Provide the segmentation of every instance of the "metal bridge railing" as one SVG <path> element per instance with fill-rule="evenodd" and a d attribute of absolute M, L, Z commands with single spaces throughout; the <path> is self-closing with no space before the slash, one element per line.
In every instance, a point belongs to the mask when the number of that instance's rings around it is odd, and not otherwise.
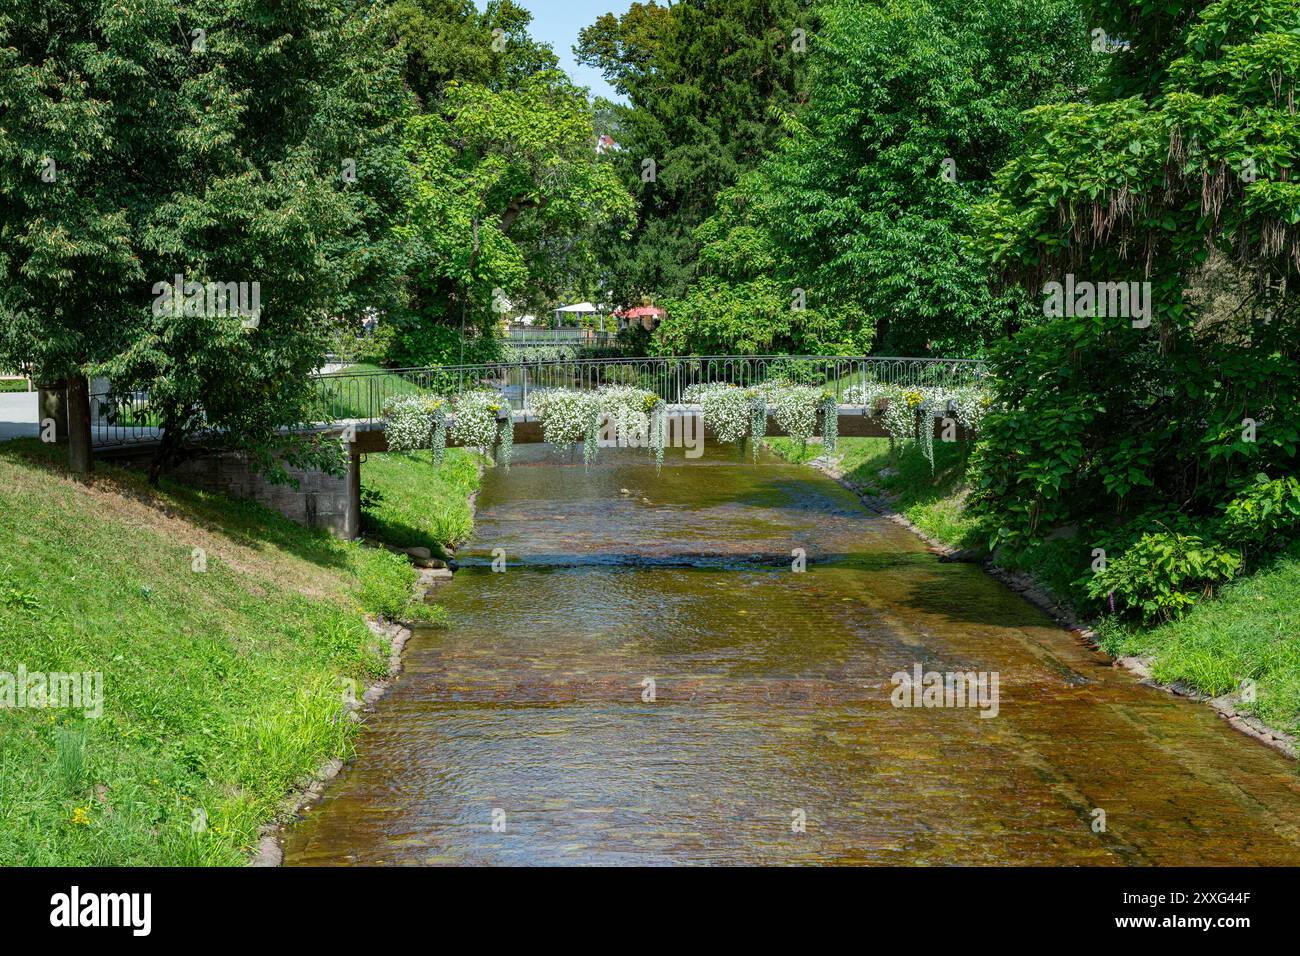
<path fill-rule="evenodd" d="M 530 395 L 547 388 L 592 389 L 617 383 L 651 390 L 670 404 L 680 404 L 689 385 L 728 383 L 746 387 L 778 379 L 829 387 L 841 402 L 849 388 L 871 382 L 899 385 L 956 387 L 975 384 L 987 374 L 987 366 L 979 360 L 885 357 L 772 356 L 706 356 L 651 358 L 595 358 L 323 373 L 312 378 L 317 391 L 319 423 L 352 420 L 373 424 L 382 420 L 385 401 L 396 395 L 430 393 L 453 399 L 465 391 L 482 388 L 497 390 L 517 410 L 528 411 Z M 162 424 L 145 391 L 95 393 L 91 395 L 92 439 L 96 445 L 111 446 L 158 439 Z"/>
<path fill-rule="evenodd" d="M 157 440 L 161 433 L 161 417 L 150 409 L 148 391 L 130 391 L 126 392 L 100 392 L 90 394 L 90 408 L 92 444 L 99 446 L 122 445 L 137 442 Z"/>
<path fill-rule="evenodd" d="M 551 329 L 511 329 L 503 341 L 506 344 L 584 344 L 600 346 L 612 344 L 615 338 L 613 333 L 582 328 L 563 327 Z"/>
<path fill-rule="evenodd" d="M 500 392 L 515 410 L 530 410 L 529 396 L 540 389 L 559 388 L 586 390 L 612 384 L 629 385 L 653 391 L 670 404 L 679 404 L 686 389 L 691 385 L 728 383 L 747 387 L 778 379 L 831 388 L 840 401 L 850 387 L 871 382 L 899 385 L 958 387 L 975 384 L 988 373 L 985 364 L 977 360 L 892 357 L 757 356 L 698 356 L 675 358 L 604 358 L 519 362 L 329 373 L 315 377 L 320 398 L 329 420 L 352 419 L 374 423 L 382 418 L 384 402 L 395 395 L 433 393 L 452 399 L 468 390 L 487 388 Z"/>

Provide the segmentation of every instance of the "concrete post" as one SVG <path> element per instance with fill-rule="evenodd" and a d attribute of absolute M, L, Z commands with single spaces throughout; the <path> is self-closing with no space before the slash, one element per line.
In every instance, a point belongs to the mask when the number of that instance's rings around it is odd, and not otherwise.
<path fill-rule="evenodd" d="M 52 419 L 55 424 L 55 436 L 57 441 L 66 442 L 69 434 L 66 394 L 66 383 L 62 381 L 38 384 L 38 423 L 42 423 L 47 419 Z"/>
<path fill-rule="evenodd" d="M 348 501 L 342 536 L 350 541 L 361 536 L 361 453 L 356 442 L 348 442 L 349 458 L 347 481 L 347 489 Z"/>

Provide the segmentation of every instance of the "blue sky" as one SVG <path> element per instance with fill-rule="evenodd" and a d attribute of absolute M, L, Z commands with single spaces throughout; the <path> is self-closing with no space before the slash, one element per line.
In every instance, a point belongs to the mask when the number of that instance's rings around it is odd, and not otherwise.
<path fill-rule="evenodd" d="M 561 66 L 578 84 L 589 87 L 593 96 L 602 95 L 612 99 L 620 99 L 596 70 L 581 66 L 575 62 L 571 48 L 577 41 L 579 31 L 605 13 L 623 14 L 630 6 L 632 0 L 516 0 L 534 15 L 529 31 L 534 38 L 550 44 L 559 58 Z M 476 0 L 480 10 L 485 6 L 485 0 Z"/>

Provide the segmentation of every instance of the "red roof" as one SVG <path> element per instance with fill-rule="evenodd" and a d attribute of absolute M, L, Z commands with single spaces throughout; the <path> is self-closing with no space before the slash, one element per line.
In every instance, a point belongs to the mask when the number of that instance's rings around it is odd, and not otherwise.
<path fill-rule="evenodd" d="M 664 310 L 660 308 L 652 306 L 642 306 L 625 311 L 615 312 L 616 316 L 626 318 L 657 317 L 662 317 L 666 314 Z"/>

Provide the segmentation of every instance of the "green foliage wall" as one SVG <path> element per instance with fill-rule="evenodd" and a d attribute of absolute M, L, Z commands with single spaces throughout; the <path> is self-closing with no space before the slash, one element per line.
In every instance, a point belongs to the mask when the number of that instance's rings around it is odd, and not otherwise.
<path fill-rule="evenodd" d="M 974 245 L 973 207 L 991 188 L 993 173 L 1018 149 L 1026 107 L 1076 97 L 1095 65 L 1077 3 L 835 0 L 821 5 L 807 37 L 806 84 L 798 110 L 772 104 L 782 123 L 763 160 L 720 198 L 718 211 L 694 233 L 700 247 L 697 275 L 685 294 L 669 299 L 670 321 L 657 337 L 660 351 L 680 351 L 706 344 L 719 351 L 790 350 L 876 350 L 899 355 L 973 355 L 1035 317 L 1022 291 L 989 289 L 989 256 Z"/>
<path fill-rule="evenodd" d="M 672 5 L 634 4 L 625 15 L 603 17 L 585 31 L 578 46 L 579 59 L 600 67 L 631 103 L 607 109 L 609 128 L 623 149 L 614 155 L 624 183 L 639 200 L 639 215 L 631 243 L 605 243 L 602 260 L 617 303 L 637 304 L 643 296 L 673 297 L 682 295 L 694 274 L 699 243 L 693 232 L 714 210 L 717 195 L 765 156 L 781 136 L 781 113 L 799 109 L 806 56 L 797 46 L 795 30 L 812 31 L 815 21 L 812 4 L 798 0 L 703 0 Z"/>
<path fill-rule="evenodd" d="M 1026 147 L 997 174 L 998 191 L 979 212 L 983 242 L 1006 275 L 1038 294 L 1044 282 L 1077 273 L 1080 280 L 1151 282 L 1150 324 L 1124 316 L 1075 314 L 1021 334 L 997 356 L 1000 414 L 990 416 L 978 462 L 983 488 L 975 501 L 987 516 L 994 541 L 1029 542 L 1064 524 L 1112 523 L 1172 513 L 1210 514 L 1257 472 L 1277 476 L 1296 471 L 1299 434 L 1293 408 L 1300 381 L 1300 332 L 1294 297 L 1282 294 L 1300 267 L 1300 187 L 1293 182 L 1300 135 L 1294 88 L 1300 69 L 1300 8 L 1292 2 L 1163 3 L 1151 22 L 1118 5 L 1097 4 L 1098 13 L 1110 15 L 1111 66 L 1093 102 L 1041 107 L 1032 114 L 1032 135 Z M 1191 293 L 1214 255 L 1231 260 L 1246 289 L 1233 309 L 1211 319 Z M 1159 65 L 1160 87 L 1128 95 L 1150 64 Z"/>

